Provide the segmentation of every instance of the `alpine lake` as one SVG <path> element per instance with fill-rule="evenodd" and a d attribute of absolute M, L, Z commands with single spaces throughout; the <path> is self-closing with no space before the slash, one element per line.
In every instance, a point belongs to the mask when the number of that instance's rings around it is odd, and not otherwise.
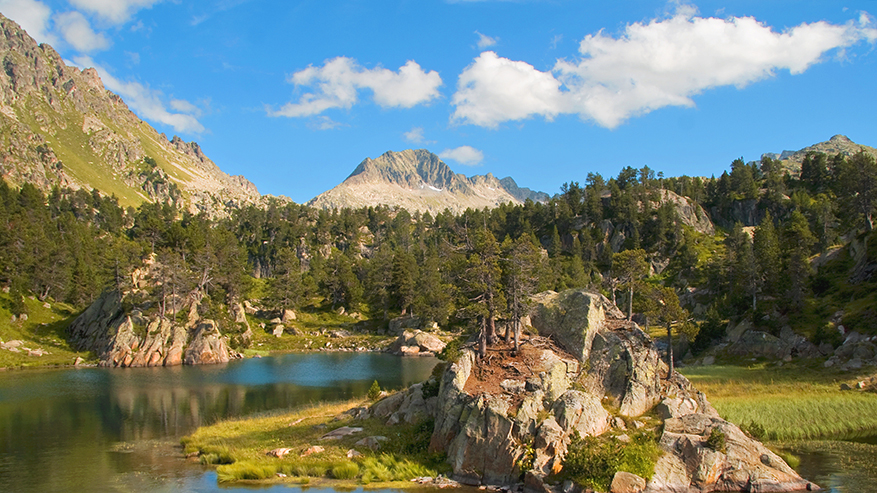
<path fill-rule="evenodd" d="M 274 491 L 290 489 L 284 486 L 257 487 L 219 484 L 214 469 L 183 459 L 179 439 L 200 426 L 221 420 L 322 402 L 365 396 L 375 379 L 383 389 L 399 389 L 426 379 L 437 362 L 435 358 L 400 357 L 376 353 L 296 353 L 234 361 L 224 365 L 187 367 L 119 369 L 93 368 L 0 371 L 0 492 L 201 492 Z M 801 458 L 799 473 L 832 492 L 856 493 L 877 490 L 877 443 L 867 440 L 860 442 L 833 442 L 811 441 L 778 444 Z"/>

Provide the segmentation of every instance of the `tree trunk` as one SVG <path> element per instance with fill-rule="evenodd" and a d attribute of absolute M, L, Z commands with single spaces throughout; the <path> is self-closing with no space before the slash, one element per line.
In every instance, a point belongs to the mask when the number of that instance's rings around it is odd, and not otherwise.
<path fill-rule="evenodd" d="M 673 344 L 672 335 L 672 326 L 668 322 L 667 326 L 668 348 L 668 379 L 673 377 L 674 372 Z"/>
<path fill-rule="evenodd" d="M 516 356 L 519 349 L 520 343 L 521 329 L 520 318 L 516 316 L 514 322 L 514 352 Z"/>
<path fill-rule="evenodd" d="M 482 361 L 486 357 L 487 339 L 486 324 L 486 320 L 482 315 L 481 320 L 482 324 L 481 330 L 479 336 L 479 357 Z"/>
<path fill-rule="evenodd" d="M 633 289 L 633 285 L 631 284 L 629 291 L 629 298 L 628 317 L 628 321 L 632 321 L 632 309 Z"/>

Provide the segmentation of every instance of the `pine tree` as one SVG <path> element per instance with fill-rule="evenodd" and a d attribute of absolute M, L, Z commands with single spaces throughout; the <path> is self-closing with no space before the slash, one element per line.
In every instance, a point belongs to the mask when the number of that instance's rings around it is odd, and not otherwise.
<path fill-rule="evenodd" d="M 649 272 L 649 266 L 646 260 L 646 252 L 640 248 L 633 250 L 626 250 L 613 255 L 612 262 L 611 277 L 616 280 L 619 286 L 628 288 L 629 293 L 628 304 L 628 320 L 632 319 L 632 311 L 634 291 L 635 287 L 639 281 L 647 276 Z"/>
<path fill-rule="evenodd" d="M 791 307 L 798 308 L 802 307 L 807 285 L 807 280 L 811 271 L 809 259 L 812 247 L 816 241 L 811 232 L 806 218 L 798 211 L 793 211 L 785 233 L 785 243 L 788 248 L 786 268 L 787 276 L 787 299 Z"/>
<path fill-rule="evenodd" d="M 775 295 L 779 293 L 781 266 L 781 252 L 779 240 L 771 214 L 768 211 L 754 231 L 753 246 L 753 253 L 763 293 L 767 295 Z"/>

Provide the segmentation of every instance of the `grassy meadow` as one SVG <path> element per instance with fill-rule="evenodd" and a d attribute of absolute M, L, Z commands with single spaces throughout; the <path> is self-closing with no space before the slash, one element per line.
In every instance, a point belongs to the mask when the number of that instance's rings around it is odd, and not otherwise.
<path fill-rule="evenodd" d="M 748 366 L 722 366 L 688 367 L 680 370 L 697 388 L 705 393 L 709 400 L 724 418 L 740 426 L 758 438 L 774 441 L 826 439 L 854 439 L 877 435 L 877 394 L 864 392 L 839 390 L 842 383 L 852 384 L 858 380 L 856 376 L 802 363 L 777 367 L 767 363 L 761 363 Z"/>
<path fill-rule="evenodd" d="M 22 341 L 22 346 L 32 350 L 41 349 L 49 353 L 41 356 L 30 356 L 26 351 L 14 352 L 0 348 L 0 368 L 24 368 L 44 366 L 72 365 L 78 356 L 92 363 L 96 362 L 94 355 L 88 352 L 72 350 L 67 342 L 66 329 L 79 313 L 64 303 L 53 303 L 46 307 L 43 302 L 29 298 L 25 298 L 28 316 L 26 321 L 18 320 L 12 321 L 10 294 L 0 292 L 0 340 L 7 342 L 14 340 Z"/>

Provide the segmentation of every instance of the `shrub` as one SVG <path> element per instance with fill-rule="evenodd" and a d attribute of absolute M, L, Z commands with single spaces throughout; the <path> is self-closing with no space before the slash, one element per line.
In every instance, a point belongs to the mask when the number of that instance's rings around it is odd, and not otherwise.
<path fill-rule="evenodd" d="M 450 341 L 440 353 L 436 356 L 443 361 L 450 363 L 454 363 L 459 359 L 462 354 L 461 348 L 464 342 L 459 339 L 455 339 Z"/>
<path fill-rule="evenodd" d="M 359 468 L 357 464 L 349 461 L 344 461 L 333 466 L 331 470 L 332 477 L 336 479 L 354 479 L 359 473 Z"/>
<path fill-rule="evenodd" d="M 563 472 L 565 476 L 577 483 L 599 491 L 608 491 L 615 473 L 621 471 L 633 473 L 648 480 L 653 476 L 655 464 L 661 455 L 661 451 L 653 435 L 646 433 L 641 433 L 633 436 L 628 444 L 613 437 L 588 437 L 582 438 L 577 434 L 573 437 L 563 464 Z"/>
<path fill-rule="evenodd" d="M 766 438 L 767 434 L 764 426 L 757 422 L 753 421 L 747 424 L 742 426 L 743 431 L 750 435 L 753 438 L 757 440 L 762 441 Z"/>
<path fill-rule="evenodd" d="M 369 390 L 367 395 L 369 399 L 373 401 L 378 399 L 381 394 L 381 389 L 376 379 L 371 386 Z"/>
<path fill-rule="evenodd" d="M 713 428 L 711 431 L 709 436 L 706 441 L 707 446 L 714 450 L 722 453 L 726 452 L 726 435 L 722 431 L 717 428 Z"/>

